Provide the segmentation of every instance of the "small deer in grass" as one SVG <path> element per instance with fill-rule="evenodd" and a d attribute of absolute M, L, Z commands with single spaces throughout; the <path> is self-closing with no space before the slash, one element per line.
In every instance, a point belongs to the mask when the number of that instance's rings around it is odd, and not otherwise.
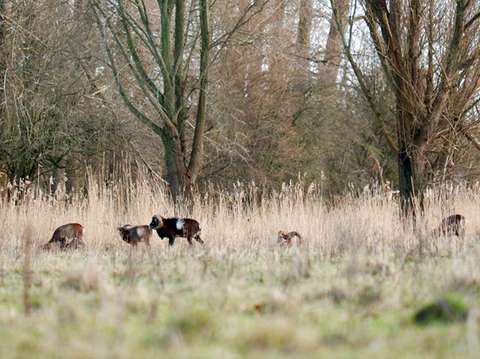
<path fill-rule="evenodd" d="M 83 241 L 84 228 L 81 224 L 77 223 L 69 223 L 56 228 L 49 242 L 41 247 L 46 250 L 56 249 L 65 250 L 76 249 L 85 247 L 85 243 Z"/>
<path fill-rule="evenodd" d="M 156 230 L 158 235 L 161 239 L 168 238 L 170 247 L 174 244 L 176 237 L 182 237 L 187 238 L 188 244 L 193 245 L 192 238 L 203 245 L 204 243 L 200 236 L 201 231 L 199 222 L 190 218 L 179 218 L 175 217 L 171 218 L 165 218 L 159 215 L 154 215 L 150 224 L 151 228 Z"/>
<path fill-rule="evenodd" d="M 455 214 L 444 218 L 439 226 L 433 231 L 433 235 L 437 236 L 442 235 L 454 235 L 458 237 L 464 237 L 466 229 L 466 220 L 464 216 L 459 214 Z"/>
<path fill-rule="evenodd" d="M 277 244 L 291 246 L 293 243 L 293 238 L 297 237 L 297 244 L 300 245 L 302 244 L 302 239 L 301 235 L 297 232 L 296 231 L 292 231 L 287 233 L 282 231 L 278 231 Z"/>
<path fill-rule="evenodd" d="M 127 224 L 117 228 L 121 236 L 122 240 L 135 247 L 139 242 L 144 242 L 147 247 L 150 247 L 150 240 L 152 233 L 153 228 L 149 225 L 144 225 L 134 226 Z"/>

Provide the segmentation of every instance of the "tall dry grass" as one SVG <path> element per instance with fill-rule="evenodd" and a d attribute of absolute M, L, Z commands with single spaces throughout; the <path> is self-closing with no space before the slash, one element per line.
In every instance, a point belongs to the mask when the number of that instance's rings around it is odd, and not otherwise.
<path fill-rule="evenodd" d="M 0 357 L 77 357 L 105 358 L 160 357 L 291 357 L 293 352 L 313 357 L 399 357 L 407 353 L 435 353 L 430 357 L 451 357 L 459 352 L 478 353 L 477 313 L 480 283 L 478 234 L 480 223 L 477 219 L 479 190 L 462 186 L 432 190 L 427 195 L 425 215 L 417 220 L 417 230 L 400 220 L 397 202 L 384 194 L 350 194 L 334 200 L 325 200 L 320 188 L 299 183 L 286 185 L 278 191 L 267 192 L 253 185 L 238 185 L 229 192 L 211 188 L 203 195 L 196 195 L 191 208 L 174 208 L 162 183 L 141 176 L 134 182 L 124 180 L 113 183 L 98 178 L 88 181 L 87 195 L 66 198 L 62 193 L 48 194 L 34 188 L 25 195 L 21 204 L 4 200 L 0 204 L 0 335 Z M 147 224 L 154 213 L 195 217 L 200 221 L 205 245 L 190 246 L 180 238 L 172 249 L 155 235 L 151 253 L 141 249 L 133 251 L 117 234 L 116 227 L 121 224 Z M 420 331 L 410 322 L 411 315 L 420 305 L 448 293 L 459 294 L 471 308 L 468 325 Z M 84 224 L 87 249 L 71 253 L 41 252 L 38 246 L 49 240 L 56 226 L 73 221 Z M 467 238 L 433 238 L 431 232 L 443 217 L 455 211 L 467 217 Z M 284 248 L 275 244 L 278 230 L 297 230 L 306 239 L 301 247 Z"/>
<path fill-rule="evenodd" d="M 55 228 L 64 223 L 79 222 L 85 226 L 85 241 L 91 251 L 126 247 L 117 234 L 116 227 L 123 224 L 147 224 L 153 214 L 188 216 L 198 219 L 209 250 L 225 248 L 250 249 L 254 250 L 275 245 L 275 238 L 279 230 L 295 230 L 301 233 L 309 250 L 322 257 L 333 257 L 348 252 L 387 255 L 406 255 L 418 250 L 430 253 L 434 250 L 439 251 L 439 244 L 430 234 L 444 216 L 455 213 L 461 213 L 467 217 L 467 237 L 461 246 L 476 239 L 480 224 L 477 215 L 480 205 L 480 190 L 463 186 L 438 188 L 430 190 L 426 195 L 425 214 L 417 220 L 416 232 L 409 223 L 401 222 L 397 201 L 382 193 L 348 194 L 335 200 L 326 200 L 317 186 L 298 183 L 285 185 L 278 191 L 264 191 L 253 184 L 236 186 L 230 191 L 217 190 L 212 186 L 202 195 L 194 195 L 194 206 L 174 208 L 164 184 L 154 181 L 143 175 L 134 182 L 124 179 L 114 183 L 90 175 L 85 193 L 68 198 L 61 192 L 52 195 L 44 193 L 32 186 L 24 195 L 19 205 L 14 194 L 9 202 L 4 198 L 0 203 L 0 249 L 17 252 L 21 249 L 21 232 L 27 225 L 31 225 L 33 230 L 32 239 L 35 246 L 48 241 Z M 445 250 L 453 250 L 461 243 L 450 239 L 441 242 Z M 156 240 L 153 247 L 163 248 L 167 245 L 166 241 Z M 185 244 L 180 238 L 177 242 L 181 247 Z"/>

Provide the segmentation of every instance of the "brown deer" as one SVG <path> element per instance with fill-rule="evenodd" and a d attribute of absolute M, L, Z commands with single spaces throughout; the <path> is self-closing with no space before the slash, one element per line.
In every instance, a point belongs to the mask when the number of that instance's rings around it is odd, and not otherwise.
<path fill-rule="evenodd" d="M 63 249 L 67 251 L 74 250 L 82 249 L 86 247 L 86 246 L 85 242 L 81 239 L 77 238 L 73 238 L 71 241 L 66 244 L 65 245 Z"/>
<path fill-rule="evenodd" d="M 170 247 L 174 244 L 176 237 L 186 237 L 189 244 L 193 246 L 192 238 L 203 245 L 204 243 L 200 236 L 201 231 L 199 222 L 190 218 L 179 218 L 175 217 L 171 218 L 163 218 L 165 217 L 154 215 L 150 224 L 151 228 L 156 230 L 158 235 L 161 239 L 168 238 Z"/>
<path fill-rule="evenodd" d="M 297 244 L 300 245 L 302 244 L 302 239 L 301 235 L 297 232 L 296 231 L 292 231 L 287 233 L 282 231 L 278 231 L 277 244 L 291 246 L 293 243 L 293 238 L 297 237 Z"/>
<path fill-rule="evenodd" d="M 85 243 L 83 241 L 84 228 L 81 224 L 77 223 L 69 223 L 56 228 L 49 242 L 41 247 L 46 250 L 56 249 L 65 250 L 72 249 L 76 249 L 81 247 L 85 247 Z"/>
<path fill-rule="evenodd" d="M 132 226 L 128 224 L 117 228 L 121 236 L 122 240 L 135 247 L 139 242 L 144 242 L 147 247 L 150 247 L 150 240 L 152 233 L 152 229 L 150 225 L 146 225 Z"/>
<path fill-rule="evenodd" d="M 466 220 L 464 216 L 459 214 L 455 214 L 444 218 L 439 226 L 433 231 L 433 235 L 437 236 L 442 235 L 454 235 L 458 237 L 464 237 L 466 229 Z"/>

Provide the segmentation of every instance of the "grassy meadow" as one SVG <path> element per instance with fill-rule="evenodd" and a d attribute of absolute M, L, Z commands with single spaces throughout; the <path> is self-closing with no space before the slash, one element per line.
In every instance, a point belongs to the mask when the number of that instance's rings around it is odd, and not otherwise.
<path fill-rule="evenodd" d="M 480 192 L 462 188 L 431 192 L 427 200 L 425 216 L 418 220 L 418 233 L 399 221 L 397 203 L 381 195 L 348 196 L 327 203 L 317 188 L 303 189 L 301 185 L 286 186 L 279 192 L 261 196 L 254 187 L 238 187 L 230 193 L 216 191 L 197 199 L 190 211 L 179 209 L 177 214 L 194 217 L 200 221 L 205 245 L 189 247 L 185 239 L 178 239 L 172 249 L 155 234 L 150 254 L 141 246 L 134 252 L 120 239 L 115 227 L 124 223 L 148 224 L 152 214 L 174 215 L 163 187 L 144 184 L 103 187 L 91 182 L 87 199 L 74 198 L 71 203 L 37 194 L 17 206 L 4 200 L 0 205 L 0 358 L 278 358 L 287 357 L 432 358 L 477 357 L 480 349 L 478 328 L 480 301 L 480 218 Z M 425 305 L 445 296 L 460 301 L 470 310 L 465 321 L 420 326 L 412 322 L 415 312 Z M 37 247 L 48 241 L 56 226 L 73 221 L 84 224 L 87 249 L 70 253 L 43 252 Z M 456 211 L 467 217 L 467 234 L 463 240 L 448 237 L 434 238 L 430 234 L 441 218 Z M 296 230 L 304 236 L 304 246 L 285 248 L 275 244 L 278 230 Z"/>

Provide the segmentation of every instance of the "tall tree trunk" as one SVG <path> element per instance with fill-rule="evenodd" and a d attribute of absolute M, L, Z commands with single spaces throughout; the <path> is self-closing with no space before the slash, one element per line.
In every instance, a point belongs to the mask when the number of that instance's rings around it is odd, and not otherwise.
<path fill-rule="evenodd" d="M 310 52 L 310 39 L 312 24 L 312 0 L 301 0 L 299 6 L 297 37 L 295 46 L 298 59 L 296 62 L 296 68 L 293 75 L 292 88 L 294 90 L 292 94 L 295 99 L 294 103 L 295 109 L 293 113 L 294 118 L 299 115 L 299 111 L 302 109 L 306 94 L 309 90 L 311 85 Z"/>
<path fill-rule="evenodd" d="M 421 210 L 423 207 L 423 199 L 422 195 L 424 182 L 423 173 L 421 169 L 422 165 L 419 154 L 415 154 L 414 151 L 408 149 L 406 141 L 401 141 L 398 157 L 399 188 L 400 194 L 400 201 L 402 213 L 406 216 L 411 214 L 411 215 L 415 216 L 417 207 Z"/>
<path fill-rule="evenodd" d="M 402 105 L 397 105 L 398 141 L 398 170 L 399 180 L 400 202 L 402 212 L 404 216 L 412 215 L 414 218 L 418 211 L 423 212 L 423 194 L 426 181 L 425 174 L 425 167 L 426 163 L 425 154 L 425 141 L 415 137 L 415 129 L 412 129 L 415 120 L 410 113 L 402 110 Z M 412 139 L 412 132 L 414 135 Z"/>
<path fill-rule="evenodd" d="M 336 81 L 340 65 L 342 52 L 342 39 L 337 25 L 340 25 L 340 31 L 345 32 L 345 30 L 349 9 L 350 0 L 338 0 L 335 2 L 336 7 L 337 19 L 333 13 L 330 22 L 330 27 L 326 45 L 324 60 L 324 64 L 321 64 L 319 69 L 321 84 L 327 88 L 331 88 L 335 86 Z"/>
<path fill-rule="evenodd" d="M 285 73 L 286 68 L 285 60 L 283 35 L 285 18 L 285 0 L 276 0 L 272 2 L 274 8 L 274 12 L 272 15 L 272 27 L 270 31 L 270 35 L 271 43 L 269 47 L 268 58 L 270 80 L 273 87 L 279 90 L 283 90 L 287 87 L 287 83 Z"/>
<path fill-rule="evenodd" d="M 80 188 L 81 180 L 83 179 L 80 179 L 75 166 L 75 162 L 73 157 L 72 156 L 68 156 L 66 160 L 66 164 L 65 173 L 67 178 L 66 187 L 65 189 L 67 194 L 70 196 L 72 196 L 80 193 Z"/>
<path fill-rule="evenodd" d="M 181 149 L 181 145 L 177 139 L 164 130 L 162 134 L 162 139 L 164 147 L 164 156 L 166 171 L 166 180 L 169 185 L 173 201 L 175 204 L 190 193 L 193 184 L 188 174 Z"/>
<path fill-rule="evenodd" d="M 299 57 L 299 68 L 297 72 L 298 81 L 308 83 L 311 77 L 310 74 L 310 62 L 309 58 L 310 54 L 310 39 L 312 24 L 312 0 L 301 0 L 299 7 L 299 14 L 297 36 L 296 44 L 297 54 Z"/>

